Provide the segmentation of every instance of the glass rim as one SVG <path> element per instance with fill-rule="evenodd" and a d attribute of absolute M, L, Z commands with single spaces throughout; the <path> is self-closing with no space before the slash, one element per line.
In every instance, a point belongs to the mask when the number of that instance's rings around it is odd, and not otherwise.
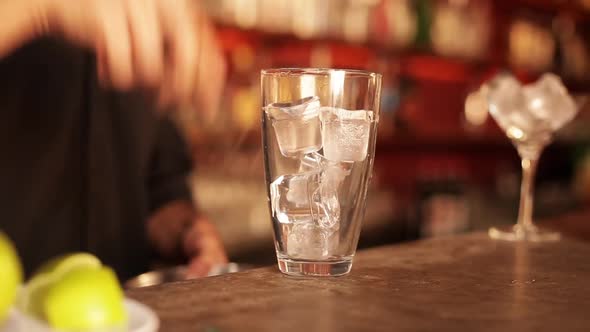
<path fill-rule="evenodd" d="M 348 76 L 359 77 L 382 78 L 382 74 L 375 72 L 365 70 L 353 69 L 325 68 L 320 68 L 304 67 L 300 68 L 296 67 L 284 67 L 280 68 L 275 68 L 261 69 L 261 76 L 296 76 L 305 75 L 328 76 L 332 73 L 337 72 L 344 72 Z"/>

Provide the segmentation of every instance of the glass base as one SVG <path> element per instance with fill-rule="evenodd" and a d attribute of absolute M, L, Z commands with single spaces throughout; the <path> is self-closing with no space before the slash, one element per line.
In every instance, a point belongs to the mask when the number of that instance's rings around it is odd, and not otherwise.
<path fill-rule="evenodd" d="M 288 275 L 293 276 L 327 277 L 336 276 L 342 276 L 347 274 L 350 272 L 352 265 L 352 259 L 339 261 L 306 261 L 287 259 L 278 259 L 278 264 L 280 271 Z"/>
<path fill-rule="evenodd" d="M 559 241 L 561 237 L 560 233 L 536 227 L 536 226 L 523 227 L 519 225 L 513 225 L 515 226 L 494 227 L 489 229 L 488 234 L 492 239 L 508 241 L 518 241 L 541 242 L 548 242 Z"/>

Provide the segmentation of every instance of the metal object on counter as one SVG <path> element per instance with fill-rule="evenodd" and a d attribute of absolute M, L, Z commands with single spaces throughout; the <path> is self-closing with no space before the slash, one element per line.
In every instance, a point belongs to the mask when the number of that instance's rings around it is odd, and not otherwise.
<path fill-rule="evenodd" d="M 130 289 L 135 288 L 139 288 L 158 285 L 166 283 L 192 279 L 187 274 L 187 266 L 177 266 L 170 268 L 157 270 L 148 272 L 137 276 L 129 280 L 125 284 L 125 288 Z M 208 274 L 208 277 L 244 271 L 254 268 L 253 266 L 244 264 L 233 263 L 229 263 L 224 265 L 217 265 L 211 268 Z"/>

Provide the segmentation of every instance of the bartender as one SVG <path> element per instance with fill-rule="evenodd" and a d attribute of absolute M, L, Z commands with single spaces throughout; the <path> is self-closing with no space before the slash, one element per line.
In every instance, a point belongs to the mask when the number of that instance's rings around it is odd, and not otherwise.
<path fill-rule="evenodd" d="M 3 0 L 0 4 L 0 226 L 15 243 L 28 274 L 49 258 L 69 252 L 84 251 L 94 253 L 106 264 L 114 268 L 122 280 L 149 269 L 149 263 L 158 258 L 185 258 L 194 276 L 204 276 L 210 267 L 228 261 L 215 227 L 194 206 L 186 178 L 192 166 L 186 145 L 177 129 L 163 111 L 189 105 L 201 111 L 204 119 L 211 119 L 209 111 L 216 107 L 224 81 L 224 63 L 211 26 L 193 0 Z"/>

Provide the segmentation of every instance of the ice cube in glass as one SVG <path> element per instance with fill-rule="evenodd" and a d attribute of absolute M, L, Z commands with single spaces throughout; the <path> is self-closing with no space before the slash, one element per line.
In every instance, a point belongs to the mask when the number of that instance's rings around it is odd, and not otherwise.
<path fill-rule="evenodd" d="M 292 225 L 288 231 L 287 240 L 287 251 L 291 258 L 309 260 L 318 260 L 327 258 L 331 255 L 335 255 L 338 248 L 339 240 L 338 233 L 330 232 L 313 223 L 301 223 Z"/>
<path fill-rule="evenodd" d="M 274 217 L 282 224 L 288 224 L 312 221 L 321 227 L 338 228 L 341 211 L 336 188 L 327 186 L 321 181 L 327 177 L 322 170 L 280 176 L 270 185 L 271 206 L 271 210 Z"/>
<path fill-rule="evenodd" d="M 322 124 L 322 141 L 324 156 L 331 161 L 347 161 L 352 162 L 365 160 L 367 156 L 371 127 L 373 120 L 373 112 L 362 110 L 348 110 L 330 107 L 323 107 L 320 111 L 320 117 Z"/>
<path fill-rule="evenodd" d="M 274 103 L 265 108 L 271 119 L 281 154 L 286 157 L 296 158 L 304 154 L 314 152 L 320 150 L 322 145 L 319 115 L 320 105 L 319 97 L 308 97 L 296 101 L 285 103 Z"/>
<path fill-rule="evenodd" d="M 286 224 L 312 220 L 313 218 L 313 206 L 312 208 L 313 196 L 319 187 L 321 176 L 321 170 L 296 174 L 280 176 L 270 184 L 271 207 L 271 211 L 274 217 L 281 223 Z"/>

